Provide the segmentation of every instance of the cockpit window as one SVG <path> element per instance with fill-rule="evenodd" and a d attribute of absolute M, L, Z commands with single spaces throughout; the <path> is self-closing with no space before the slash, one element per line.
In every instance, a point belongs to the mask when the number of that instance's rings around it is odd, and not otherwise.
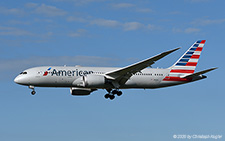
<path fill-rule="evenodd" d="M 27 74 L 27 72 L 22 72 L 19 74 Z"/>

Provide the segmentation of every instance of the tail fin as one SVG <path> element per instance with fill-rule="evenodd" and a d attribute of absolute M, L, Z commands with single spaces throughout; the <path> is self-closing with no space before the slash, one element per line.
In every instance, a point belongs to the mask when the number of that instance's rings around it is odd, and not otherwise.
<path fill-rule="evenodd" d="M 195 69 L 199 59 L 201 53 L 204 45 L 206 41 L 207 40 L 199 40 L 195 42 L 183 55 L 174 65 L 170 67 L 171 70 L 169 75 L 172 76 L 179 76 L 188 75 L 194 73 Z"/>

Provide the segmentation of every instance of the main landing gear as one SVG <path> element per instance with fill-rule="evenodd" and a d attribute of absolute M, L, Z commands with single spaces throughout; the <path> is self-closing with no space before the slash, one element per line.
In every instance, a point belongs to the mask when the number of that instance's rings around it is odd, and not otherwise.
<path fill-rule="evenodd" d="M 118 90 L 117 89 L 112 91 L 111 89 L 109 90 L 108 88 L 107 91 L 108 93 L 104 96 L 106 99 L 110 98 L 108 99 L 113 100 L 115 97 L 115 95 L 120 96 L 122 95 L 122 92 Z"/>
<path fill-rule="evenodd" d="M 36 94 L 36 91 L 34 90 L 34 86 L 31 86 L 30 84 L 29 88 L 32 89 L 31 94 L 34 95 Z"/>

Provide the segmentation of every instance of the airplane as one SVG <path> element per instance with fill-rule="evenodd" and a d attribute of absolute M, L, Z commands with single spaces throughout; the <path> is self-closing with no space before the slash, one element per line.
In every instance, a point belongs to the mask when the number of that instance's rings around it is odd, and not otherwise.
<path fill-rule="evenodd" d="M 113 100 L 115 97 L 115 95 L 119 96 L 123 95 L 121 89 L 129 89 L 133 88 L 142 89 L 153 89 L 172 86 L 177 85 L 184 84 L 192 82 L 206 78 L 204 74 L 218 68 L 212 68 L 204 70 L 199 72 L 194 72 L 204 45 L 207 40 L 197 40 L 177 61 L 177 62 L 170 67 L 165 69 L 157 68 L 151 68 L 151 66 L 158 60 L 181 48 L 177 48 L 167 51 L 166 51 L 154 56 L 136 63 L 121 68 L 117 67 L 92 67 L 70 66 L 46 66 L 36 67 L 25 70 L 18 75 L 13 81 L 18 84 L 27 86 L 32 90 L 31 94 L 34 95 L 36 92 L 34 87 L 66 87 L 70 88 L 70 94 L 77 96 L 90 95 L 94 91 L 98 89 L 104 89 L 108 92 L 103 96 L 107 99 Z"/>

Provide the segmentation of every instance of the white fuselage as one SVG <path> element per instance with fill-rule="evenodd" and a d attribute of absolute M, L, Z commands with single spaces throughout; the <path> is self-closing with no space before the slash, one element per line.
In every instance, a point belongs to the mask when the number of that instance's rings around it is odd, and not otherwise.
<path fill-rule="evenodd" d="M 119 69 L 120 68 L 110 67 L 80 67 L 54 66 L 50 67 L 45 66 L 41 67 L 37 67 L 25 70 L 26 74 L 22 74 L 18 75 L 15 79 L 15 82 L 19 82 L 19 84 L 30 86 L 45 87 L 77 87 L 79 86 L 73 84 L 74 81 L 84 76 L 89 75 L 103 75 L 107 72 L 109 72 L 113 70 Z M 146 68 L 141 71 L 134 74 L 126 81 L 126 83 L 120 86 L 120 89 L 133 88 L 157 88 L 187 83 L 187 81 L 164 81 L 164 78 L 169 75 L 170 69 L 160 69 Z M 97 87 L 103 89 L 112 88 L 112 86 L 108 85 L 107 85 L 103 87 Z M 92 87 L 88 87 L 86 88 L 90 88 Z"/>

